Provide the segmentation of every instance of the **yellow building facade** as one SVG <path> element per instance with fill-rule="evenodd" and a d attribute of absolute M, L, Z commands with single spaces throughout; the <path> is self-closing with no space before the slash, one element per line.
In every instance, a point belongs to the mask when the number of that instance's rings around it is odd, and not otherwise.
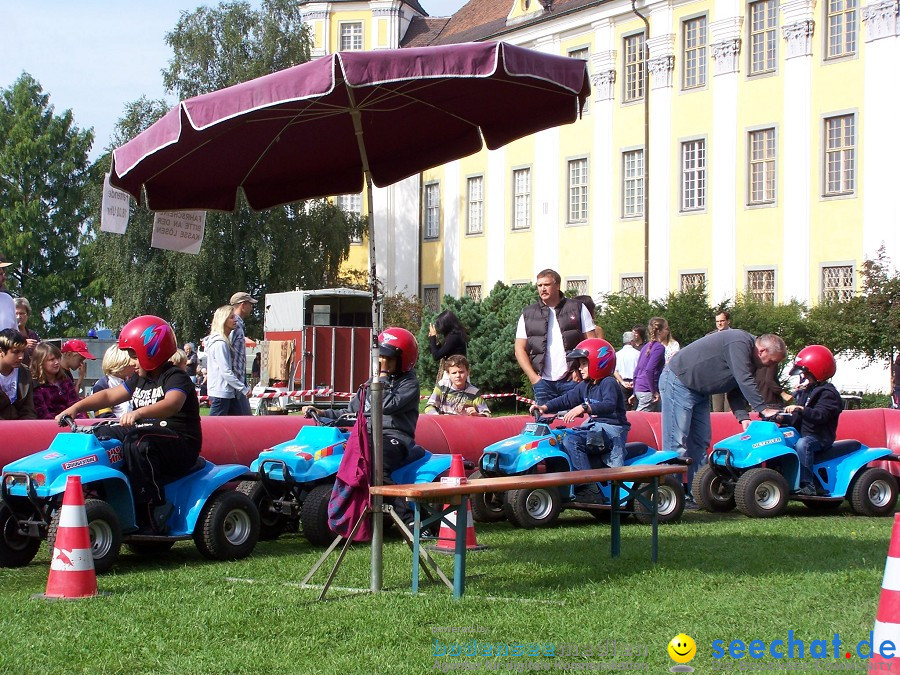
<path fill-rule="evenodd" d="M 746 292 L 774 303 L 796 299 L 813 304 L 828 295 L 845 297 L 858 291 L 860 265 L 883 245 L 893 261 L 900 259 L 900 200 L 894 178 L 900 138 L 894 118 L 900 103 L 900 7 L 897 0 L 823 0 L 667 0 L 636 3 L 650 29 L 625 1 L 472 0 L 450 18 L 427 17 L 415 1 L 303 3 L 318 54 L 340 48 L 376 49 L 490 39 L 587 60 L 593 91 L 581 120 L 431 170 L 375 194 L 377 261 L 388 288 L 417 294 L 434 307 L 442 295 L 483 297 L 498 280 L 508 284 L 531 282 L 538 270 L 557 268 L 566 288 L 595 296 L 616 291 L 647 292 L 652 299 L 703 282 L 715 302 Z M 350 267 L 367 267 L 367 246 L 353 246 Z M 645 99 L 649 94 L 649 115 L 645 142 Z M 528 115 L 528 110 L 509 110 L 510 115 Z"/>

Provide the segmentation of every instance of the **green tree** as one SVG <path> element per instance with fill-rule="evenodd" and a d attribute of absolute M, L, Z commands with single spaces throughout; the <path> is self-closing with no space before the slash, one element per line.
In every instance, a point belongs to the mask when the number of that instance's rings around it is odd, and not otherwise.
<path fill-rule="evenodd" d="M 255 296 L 298 288 L 319 288 L 337 285 L 341 264 L 348 256 L 350 238 L 361 234 L 364 222 L 325 200 L 314 200 L 254 213 L 241 198 L 235 213 L 208 213 L 202 250 L 197 256 L 151 249 L 152 213 L 134 206 L 126 236 L 98 232 L 92 251 L 92 265 L 102 275 L 112 303 L 109 313 L 110 324 L 117 327 L 138 313 L 157 313 L 173 322 L 182 340 L 206 335 L 213 308 L 225 303 L 233 292 L 244 289 Z M 182 14 L 176 26 L 165 38 L 175 53 L 163 76 L 166 87 L 181 98 L 208 92 L 306 61 L 309 57 L 308 30 L 300 24 L 298 4 L 288 0 L 265 0 L 257 11 L 246 2 L 223 3 Z M 129 105 L 118 127 L 117 145 L 139 133 L 165 112 L 165 103 L 143 99 Z M 247 320 L 247 335 L 262 334 L 262 310 Z M 94 213 L 99 213 L 99 190 L 95 195 Z M 98 160 L 100 166 L 110 165 L 107 157 Z"/>
<path fill-rule="evenodd" d="M 776 304 L 761 302 L 747 295 L 742 295 L 737 298 L 731 311 L 731 327 L 745 330 L 755 335 L 775 333 L 784 339 L 789 352 L 795 353 L 811 342 L 809 325 L 806 319 L 807 309 L 805 304 L 795 300 L 782 304 Z"/>
<path fill-rule="evenodd" d="M 0 251 L 17 265 L 9 268 L 9 291 L 27 296 L 34 311 L 29 326 L 46 335 L 84 334 L 102 308 L 103 303 L 96 301 L 97 286 L 79 265 L 79 247 L 84 237 L 87 216 L 86 195 L 89 184 L 95 180 L 89 167 L 88 156 L 93 140 L 93 131 L 78 129 L 70 109 L 57 114 L 39 83 L 26 72 L 10 87 L 0 93 Z"/>

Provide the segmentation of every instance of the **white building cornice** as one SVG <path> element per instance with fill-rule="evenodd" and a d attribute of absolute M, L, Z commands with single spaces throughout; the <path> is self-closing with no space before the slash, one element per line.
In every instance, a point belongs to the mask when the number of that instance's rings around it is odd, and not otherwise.
<path fill-rule="evenodd" d="M 812 55 L 812 40 L 814 33 L 815 22 L 811 19 L 804 19 L 793 23 L 782 26 L 782 35 L 787 44 L 787 48 L 785 56 L 786 59 Z"/>
<path fill-rule="evenodd" d="M 616 76 L 616 70 L 610 69 L 596 73 L 591 76 L 591 83 L 596 95 L 595 100 L 599 102 L 613 99 L 614 95 Z"/>
<path fill-rule="evenodd" d="M 866 43 L 888 37 L 895 37 L 900 35 L 900 0 L 882 0 L 878 2 L 873 2 L 862 8 L 862 20 L 866 27 Z"/>
<path fill-rule="evenodd" d="M 736 73 L 739 69 L 739 59 L 742 43 L 740 38 L 732 38 L 711 44 L 711 50 L 715 65 L 715 76 Z"/>

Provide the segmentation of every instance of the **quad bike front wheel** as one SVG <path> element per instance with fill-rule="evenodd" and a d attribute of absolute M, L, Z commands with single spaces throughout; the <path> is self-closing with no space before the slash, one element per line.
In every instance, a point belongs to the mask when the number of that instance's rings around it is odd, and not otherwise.
<path fill-rule="evenodd" d="M 472 511 L 474 521 L 483 523 L 498 522 L 506 519 L 506 515 L 503 507 L 504 497 L 504 493 L 500 492 L 488 493 L 474 494 L 470 495 L 470 500 Z M 469 476 L 469 480 L 484 478 L 482 472 L 477 470 Z"/>
<path fill-rule="evenodd" d="M 788 506 L 789 487 L 785 478 L 777 471 L 766 468 L 753 468 L 741 475 L 735 487 L 735 499 L 738 510 L 749 517 L 758 518 L 770 518 L 782 515 Z"/>
<path fill-rule="evenodd" d="M 315 545 L 324 546 L 331 544 L 337 536 L 330 528 L 328 524 L 328 504 L 334 487 L 330 484 L 322 484 L 314 487 L 305 498 L 301 507 L 300 520 L 304 535 L 309 542 Z"/>
<path fill-rule="evenodd" d="M 198 549 L 205 557 L 216 560 L 234 560 L 246 557 L 253 551 L 259 537 L 259 515 L 256 507 L 247 495 L 231 490 L 223 490 L 210 496 L 202 510 L 194 531 L 194 541 Z"/>
<path fill-rule="evenodd" d="M 681 518 L 685 505 L 684 487 L 679 478 L 670 475 L 665 477 L 659 484 L 657 494 L 657 505 L 658 523 L 663 524 L 677 521 Z M 639 500 L 635 499 L 634 504 L 635 518 L 640 522 L 646 524 L 652 523 L 652 514 Z"/>
<path fill-rule="evenodd" d="M 519 489 L 506 492 L 503 508 L 509 521 L 515 526 L 527 529 L 549 527 L 555 523 L 561 511 L 562 503 L 560 492 L 556 487 L 549 488 Z"/>
<path fill-rule="evenodd" d="M 894 512 L 897 499 L 897 484 L 895 478 L 888 471 L 878 468 L 868 468 L 862 470 L 854 480 L 850 494 L 850 501 L 851 507 L 856 514 L 867 516 L 888 516 Z"/>
<path fill-rule="evenodd" d="M 727 512 L 733 510 L 736 505 L 734 490 L 734 484 L 715 472 L 710 465 L 706 464 L 695 473 L 692 483 L 692 493 L 699 508 L 712 512 Z"/>
<path fill-rule="evenodd" d="M 248 480 L 240 483 L 237 487 L 237 491 L 248 496 L 256 506 L 259 514 L 260 525 L 259 540 L 276 540 L 287 528 L 287 516 L 274 510 L 272 500 L 261 481 Z"/>
<path fill-rule="evenodd" d="M 20 530 L 18 520 L 10 507 L 5 503 L 0 501 L 0 539 L 0 567 L 20 567 L 28 565 L 34 558 L 40 546 L 40 539 L 30 537 Z"/>
<path fill-rule="evenodd" d="M 107 502 L 97 499 L 85 499 L 85 510 L 88 526 L 89 536 L 95 571 L 98 575 L 107 572 L 118 559 L 121 547 L 122 536 L 120 523 L 117 513 Z M 57 508 L 53 513 L 48 531 L 47 540 L 48 548 L 52 554 L 57 536 L 62 508 Z"/>

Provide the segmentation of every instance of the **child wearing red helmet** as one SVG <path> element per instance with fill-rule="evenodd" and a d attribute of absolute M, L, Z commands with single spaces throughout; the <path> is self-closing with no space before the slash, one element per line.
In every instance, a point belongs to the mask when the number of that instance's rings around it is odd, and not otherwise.
<path fill-rule="evenodd" d="M 570 459 L 573 470 L 587 470 L 592 468 L 588 455 L 599 453 L 602 462 L 610 467 L 623 466 L 627 436 L 630 425 L 627 420 L 624 396 L 613 374 L 616 363 L 616 354 L 613 346 L 601 338 L 590 338 L 582 341 L 566 355 L 567 360 L 576 361 L 582 380 L 576 387 L 542 405 L 530 407 L 544 412 L 554 412 L 568 410 L 563 419 L 569 423 L 579 416 L 588 415 L 588 419 L 579 427 L 565 435 L 562 447 Z M 582 502 L 596 502 L 601 500 L 601 493 L 596 483 L 577 487 L 575 494 L 576 500 Z"/>
<path fill-rule="evenodd" d="M 55 417 L 59 424 L 63 416 L 111 407 L 130 400 L 133 410 L 122 415 L 116 424 L 97 431 L 98 437 L 117 438 L 122 441 L 126 464 L 125 470 L 131 483 L 139 532 L 150 534 L 164 534 L 164 524 L 172 510 L 166 501 L 163 484 L 189 472 L 198 460 L 202 442 L 199 408 L 196 390 L 185 372 L 167 360 L 178 350 L 174 332 L 166 321 L 158 317 L 148 315 L 135 318 L 122 328 L 117 347 L 128 352 L 132 359 L 137 361 L 138 371 L 118 386 L 100 391 L 72 405 Z"/>
<path fill-rule="evenodd" d="M 407 330 L 397 327 L 389 327 L 378 335 L 380 379 L 383 384 L 383 484 L 391 484 L 390 475 L 394 470 L 409 463 L 419 414 L 419 404 L 420 386 L 414 369 L 418 356 L 418 347 L 415 337 Z M 410 524 L 413 520 L 413 513 L 405 500 L 397 498 L 391 501 L 394 510 L 404 523 Z M 361 408 L 366 416 L 370 417 L 370 390 L 366 388 L 366 399 L 364 405 L 359 393 L 350 400 L 349 411 L 358 414 Z M 314 410 L 321 416 L 335 418 L 342 414 L 343 410 L 319 410 L 307 405 L 303 411 Z M 371 435 L 371 423 L 368 430 Z"/>
<path fill-rule="evenodd" d="M 791 425 L 798 430 L 800 437 L 795 447 L 800 463 L 800 486 L 797 494 L 808 496 L 817 495 L 812 468 L 815 453 L 828 450 L 835 442 L 838 419 L 843 407 L 839 392 L 829 380 L 836 373 L 836 363 L 830 350 L 820 344 L 804 347 L 797 356 L 790 374 L 800 374 L 800 384 L 794 396 L 798 404 L 785 407 L 785 411 L 792 414 Z"/>

